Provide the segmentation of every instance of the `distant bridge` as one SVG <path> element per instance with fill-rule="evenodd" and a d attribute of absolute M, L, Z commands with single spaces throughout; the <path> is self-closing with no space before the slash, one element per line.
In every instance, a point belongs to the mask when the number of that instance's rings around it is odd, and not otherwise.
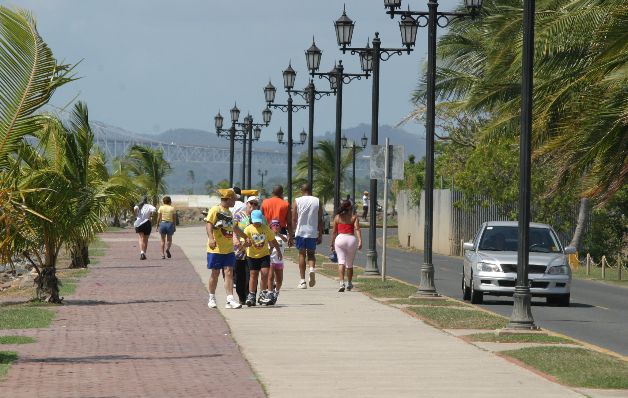
<path fill-rule="evenodd" d="M 194 163 L 220 163 L 229 164 L 229 149 L 206 146 L 186 145 L 180 145 L 173 142 L 167 143 L 152 140 L 130 134 L 126 135 L 111 133 L 109 129 L 97 123 L 90 123 L 94 134 L 95 143 L 103 152 L 109 160 L 117 157 L 124 156 L 133 145 L 142 145 L 163 150 L 164 158 L 171 163 L 185 162 Z M 287 161 L 286 154 L 281 152 L 257 150 L 253 149 L 253 163 L 280 165 L 287 166 Z M 236 164 L 241 162 L 242 158 L 242 145 L 237 145 L 234 154 L 234 161 Z"/>

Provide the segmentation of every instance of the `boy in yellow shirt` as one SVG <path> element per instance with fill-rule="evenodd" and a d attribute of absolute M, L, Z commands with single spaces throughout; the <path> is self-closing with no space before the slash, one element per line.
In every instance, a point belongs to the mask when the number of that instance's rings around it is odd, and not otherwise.
<path fill-rule="evenodd" d="M 251 224 L 244 229 L 244 234 L 248 238 L 249 242 L 247 249 L 247 260 L 250 272 L 249 285 L 249 293 L 245 302 L 248 307 L 255 305 L 257 287 L 259 274 L 261 273 L 261 286 L 262 290 L 259 300 L 260 304 L 267 304 L 271 301 L 268 295 L 268 273 L 270 265 L 270 254 L 269 245 L 280 253 L 279 247 L 275 239 L 275 234 L 267 225 L 263 224 L 264 216 L 260 210 L 255 210 L 251 212 Z"/>

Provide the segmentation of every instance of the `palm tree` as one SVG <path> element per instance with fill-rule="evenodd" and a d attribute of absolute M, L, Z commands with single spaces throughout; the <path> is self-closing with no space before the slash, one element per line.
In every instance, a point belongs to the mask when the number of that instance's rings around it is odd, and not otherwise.
<path fill-rule="evenodd" d="M 46 104 L 56 89 L 66 83 L 72 81 L 72 66 L 57 63 L 51 51 L 37 31 L 35 21 L 30 13 L 19 9 L 12 10 L 4 6 L 0 6 L 0 93 L 0 237 L 0 262 L 10 262 L 15 248 L 13 238 L 24 223 L 26 214 L 37 214 L 26 206 L 24 197 L 34 191 L 28 190 L 20 190 L 16 179 L 19 170 L 11 169 L 11 156 L 20 148 L 22 137 L 32 135 L 41 129 L 45 116 L 34 112 Z M 13 167 L 20 167 L 13 161 Z"/>
<path fill-rule="evenodd" d="M 312 163 L 314 173 L 313 178 L 313 195 L 319 197 L 323 204 L 327 203 L 333 196 L 336 165 L 335 158 L 335 147 L 333 142 L 325 140 L 326 141 L 318 141 L 315 147 Z M 307 153 L 303 153 L 299 158 L 297 162 L 297 175 L 293 182 L 294 189 L 299 190 L 300 186 L 307 182 L 308 162 Z M 341 188 L 346 180 L 346 175 L 347 169 L 352 165 L 352 151 L 347 151 L 345 155 L 341 157 L 340 171 L 341 177 Z"/>
<path fill-rule="evenodd" d="M 165 177 L 170 174 L 172 169 L 170 164 L 164 158 L 162 150 L 139 145 L 133 145 L 130 149 L 124 163 L 134 177 L 136 184 L 145 192 L 152 204 L 158 204 L 160 195 L 166 193 L 167 188 Z"/>
<path fill-rule="evenodd" d="M 534 76 L 535 83 L 533 139 L 536 159 L 547 163 L 555 172 L 546 192 L 553 195 L 567 186 L 578 186 L 582 195 L 604 203 L 623 185 L 628 174 L 628 140 L 625 133 L 628 126 L 628 57 L 627 4 L 621 0 L 537 0 Z M 458 21 L 439 42 L 439 62 L 437 91 L 439 98 L 462 112 L 469 112 L 488 117 L 488 122 L 481 127 L 479 135 L 484 144 L 500 135 L 517 135 L 519 127 L 520 81 L 522 36 L 521 3 L 514 0 L 498 0 L 485 5 L 481 21 Z M 413 99 L 420 102 L 425 94 L 425 82 L 421 81 Z"/>

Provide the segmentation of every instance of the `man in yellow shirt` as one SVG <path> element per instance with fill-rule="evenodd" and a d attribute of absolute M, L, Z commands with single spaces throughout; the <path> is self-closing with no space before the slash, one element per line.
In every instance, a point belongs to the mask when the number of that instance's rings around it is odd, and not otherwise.
<path fill-rule="evenodd" d="M 232 214 L 229 208 L 233 206 L 236 198 L 235 192 L 230 189 L 219 189 L 221 200 L 220 205 L 215 206 L 209 210 L 206 219 L 206 229 L 208 237 L 207 246 L 207 266 L 211 271 L 211 275 L 208 282 L 209 296 L 208 308 L 216 308 L 215 293 L 220 272 L 224 269 L 224 285 L 227 296 L 225 308 L 241 308 L 241 303 L 233 298 L 233 268 L 235 264 L 235 257 L 233 243 L 233 233 L 248 241 L 247 237 L 237 225 L 234 225 Z"/>
<path fill-rule="evenodd" d="M 267 225 L 263 224 L 264 216 L 260 210 L 253 210 L 251 213 L 251 224 L 244 229 L 244 233 L 249 240 L 247 247 L 247 260 L 250 272 L 249 287 L 249 293 L 245 302 L 248 307 L 255 305 L 256 294 L 259 274 L 261 273 L 261 286 L 262 290 L 259 300 L 260 304 L 267 304 L 271 301 L 272 297 L 268 297 L 268 273 L 270 265 L 270 254 L 269 245 L 279 252 L 280 259 L 281 255 L 280 249 L 275 239 L 275 234 Z"/>

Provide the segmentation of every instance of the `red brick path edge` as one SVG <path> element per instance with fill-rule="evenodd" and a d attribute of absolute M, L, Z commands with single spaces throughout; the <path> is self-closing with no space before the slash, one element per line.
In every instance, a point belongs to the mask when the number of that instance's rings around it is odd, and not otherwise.
<path fill-rule="evenodd" d="M 230 334 L 228 326 L 218 311 L 208 309 L 206 289 L 190 263 L 177 246 L 172 248 L 173 258 L 162 260 L 158 254 L 158 244 L 153 239 L 149 244 L 149 260 L 139 261 L 136 235 L 131 231 L 102 234 L 108 245 L 106 253 L 82 280 L 75 294 L 65 299 L 65 305 L 56 309 L 57 316 L 49 328 L 36 330 L 0 330 L 1 335 L 29 335 L 37 338 L 37 343 L 17 346 L 0 346 L 4 350 L 17 350 L 19 357 L 4 380 L 0 381 L 0 396 L 13 398 L 54 397 L 265 397 L 263 390 Z"/>

